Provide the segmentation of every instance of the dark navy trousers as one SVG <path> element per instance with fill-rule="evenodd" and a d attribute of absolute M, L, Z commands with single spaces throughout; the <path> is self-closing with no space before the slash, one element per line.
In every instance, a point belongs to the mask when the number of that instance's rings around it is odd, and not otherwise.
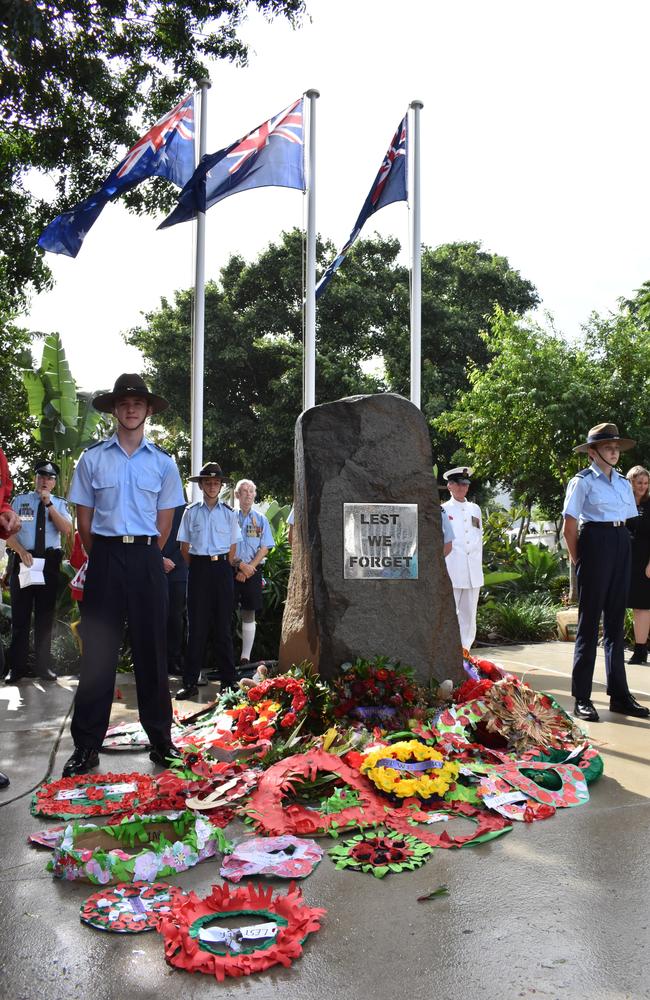
<path fill-rule="evenodd" d="M 236 684 L 237 678 L 234 663 L 234 655 L 232 635 L 232 619 L 234 599 L 234 580 L 233 569 L 227 559 L 212 562 L 209 556 L 191 556 L 190 560 L 187 599 L 188 623 L 188 645 L 184 683 L 190 687 L 196 684 L 201 670 L 209 632 L 213 625 L 216 653 L 216 664 L 222 684 Z"/>
<path fill-rule="evenodd" d="M 624 660 L 624 620 L 630 572 L 630 537 L 626 528 L 588 522 L 582 528 L 578 541 L 578 553 L 577 576 L 579 592 L 579 615 L 572 674 L 572 695 L 579 700 L 590 700 L 601 614 L 603 617 L 604 647 L 607 683 L 607 692 L 612 698 L 623 699 L 629 696 Z"/>
<path fill-rule="evenodd" d="M 100 749 L 108 727 L 113 699 L 117 663 L 126 621 L 132 652 L 140 720 L 152 745 L 168 745 L 171 741 L 172 710 L 167 667 L 166 623 L 168 606 L 167 582 L 162 563 L 162 553 L 154 538 L 150 544 L 128 544 L 94 535 L 86 577 L 83 601 L 83 647 L 79 684 L 75 698 L 71 732 L 75 745 L 88 749 Z"/>

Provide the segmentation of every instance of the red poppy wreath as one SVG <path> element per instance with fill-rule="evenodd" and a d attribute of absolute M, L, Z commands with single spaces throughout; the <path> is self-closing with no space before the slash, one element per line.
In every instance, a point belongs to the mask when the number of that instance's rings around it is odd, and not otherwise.
<path fill-rule="evenodd" d="M 153 775 L 134 773 L 110 773 L 79 775 L 46 783 L 36 790 L 32 800 L 31 809 L 32 814 L 65 819 L 111 814 L 123 812 L 145 811 L 144 803 L 156 800 L 157 788 Z M 165 805 L 159 808 L 174 808 Z"/>
<path fill-rule="evenodd" d="M 484 842 L 511 831 L 512 827 L 504 817 L 483 809 L 476 808 L 466 802 L 440 802 L 428 809 L 422 809 L 422 803 L 413 798 L 410 812 L 408 800 L 402 809 L 392 811 L 387 822 L 398 832 L 411 835 L 432 847 L 449 848 L 458 848 L 471 844 Z M 451 836 L 445 830 L 438 834 L 430 824 L 433 812 L 443 812 L 473 821 L 476 825 L 476 829 L 467 835 Z M 417 808 L 412 807 L 417 802 Z"/>
<path fill-rule="evenodd" d="M 374 792 L 365 778 L 335 755 L 319 750 L 310 750 L 308 754 L 293 755 L 273 765 L 263 774 L 257 787 L 243 811 L 253 822 L 257 831 L 269 835 L 293 834 L 299 836 L 316 836 L 331 833 L 336 835 L 339 829 L 369 826 L 384 822 L 387 814 L 387 801 Z M 357 803 L 338 812 L 328 814 L 295 802 L 287 804 L 282 801 L 294 792 L 302 777 L 312 782 L 319 772 L 331 773 L 356 792 Z"/>
<path fill-rule="evenodd" d="M 272 888 L 257 887 L 249 883 L 234 889 L 228 885 L 214 886 L 210 895 L 203 899 L 191 891 L 186 898 L 172 901 L 170 911 L 161 917 L 157 929 L 164 939 L 165 953 L 168 963 L 177 968 L 214 975 L 219 981 L 263 971 L 277 964 L 287 967 L 302 954 L 302 945 L 309 934 L 320 929 L 320 919 L 327 912 L 323 909 L 309 907 L 303 903 L 301 890 L 293 882 L 286 894 L 275 894 Z M 246 926 L 231 927 L 233 917 L 244 918 Z"/>

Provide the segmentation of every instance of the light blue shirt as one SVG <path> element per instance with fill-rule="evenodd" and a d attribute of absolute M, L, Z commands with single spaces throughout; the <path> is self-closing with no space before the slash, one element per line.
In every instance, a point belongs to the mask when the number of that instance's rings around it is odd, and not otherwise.
<path fill-rule="evenodd" d="M 138 448 L 132 455 L 128 455 L 119 443 L 115 433 L 111 438 L 87 449 L 82 455 L 76 467 L 68 498 L 71 502 L 94 509 L 91 528 L 94 534 L 106 536 L 139 535 L 159 536 L 156 520 L 158 511 L 177 507 L 185 503 L 179 472 L 173 458 L 144 437 Z"/>
<path fill-rule="evenodd" d="M 191 555 L 221 555 L 229 552 L 231 545 L 240 541 L 241 537 L 237 514 L 233 509 L 219 501 L 211 510 L 203 499 L 188 506 L 183 515 L 177 536 L 179 542 L 189 543 L 189 551 Z"/>
<path fill-rule="evenodd" d="M 455 532 L 445 508 L 441 506 L 440 510 L 441 514 L 443 538 L 443 544 L 447 544 L 448 542 L 452 542 L 455 538 Z"/>
<path fill-rule="evenodd" d="M 36 529 L 36 517 L 41 498 L 35 491 L 30 493 L 16 496 L 13 500 L 11 505 L 13 510 L 17 513 L 21 521 L 21 531 L 14 536 L 19 544 L 29 551 L 34 550 Z M 61 549 L 61 535 L 50 519 L 46 509 L 45 528 L 45 548 Z M 53 506 L 61 515 L 71 522 L 71 520 L 65 500 L 54 495 L 50 495 Z"/>
<path fill-rule="evenodd" d="M 272 548 L 274 544 L 274 539 L 267 517 L 253 507 L 245 517 L 241 510 L 237 513 L 242 540 L 237 544 L 236 556 L 247 563 L 251 561 L 262 546 Z"/>
<path fill-rule="evenodd" d="M 625 477 L 612 469 L 611 479 L 593 462 L 586 473 L 573 477 L 568 485 L 562 516 L 571 516 L 583 524 L 589 522 L 598 522 L 623 521 L 638 514 L 631 485 Z"/>

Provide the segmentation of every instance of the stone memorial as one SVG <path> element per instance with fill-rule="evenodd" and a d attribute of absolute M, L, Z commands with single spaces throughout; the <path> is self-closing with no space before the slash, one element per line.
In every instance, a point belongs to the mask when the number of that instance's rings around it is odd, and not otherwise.
<path fill-rule="evenodd" d="M 302 414 L 296 423 L 294 504 L 295 514 L 292 566 L 284 615 L 279 660 L 281 669 L 309 659 L 324 677 L 332 677 L 343 662 L 383 655 L 414 668 L 418 680 L 463 679 L 461 648 L 452 589 L 445 565 L 437 484 L 433 475 L 431 446 L 425 419 L 418 407 L 396 394 L 353 396 L 311 408 Z"/>

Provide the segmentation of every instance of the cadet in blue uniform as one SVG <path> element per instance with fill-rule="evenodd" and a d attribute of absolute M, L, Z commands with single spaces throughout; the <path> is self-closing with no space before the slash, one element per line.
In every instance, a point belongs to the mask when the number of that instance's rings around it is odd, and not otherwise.
<path fill-rule="evenodd" d="M 588 454 L 592 464 L 572 479 L 568 485 L 563 512 L 565 539 L 571 560 L 576 567 L 579 590 L 579 618 L 574 654 L 572 685 L 576 717 L 589 721 L 600 721 L 591 699 L 591 694 L 600 619 L 603 614 L 605 662 L 610 711 L 645 719 L 650 712 L 633 698 L 628 687 L 624 662 L 624 620 L 630 570 L 630 537 L 625 525 L 626 519 L 637 515 L 631 484 L 615 468 L 621 452 L 632 448 L 636 442 L 620 436 L 616 424 L 602 423 L 590 429 L 586 442 L 574 448 L 575 452 Z"/>
<path fill-rule="evenodd" d="M 110 719 L 117 662 L 126 620 L 132 649 L 140 720 L 151 742 L 150 760 L 164 766 L 170 757 L 179 756 L 170 739 L 172 712 L 168 680 L 166 647 L 167 587 L 161 550 L 169 534 L 175 507 L 185 502 L 180 477 L 173 457 L 143 436 L 146 418 L 167 408 L 167 401 L 149 392 L 139 375 L 125 374 L 118 378 L 112 392 L 97 396 L 92 405 L 101 412 L 113 414 L 117 422 L 116 434 L 86 450 L 78 462 L 68 498 L 77 505 L 78 530 L 89 558 L 84 590 L 84 625 L 81 670 L 71 727 L 75 751 L 64 767 L 64 776 L 86 773 L 99 762 L 98 754 Z"/>
<path fill-rule="evenodd" d="M 35 465 L 35 488 L 33 492 L 16 496 L 11 504 L 21 521 L 21 531 L 8 539 L 7 544 L 16 554 L 10 580 L 12 615 L 12 636 L 9 652 L 10 672 L 6 679 L 7 683 L 15 683 L 26 675 L 32 610 L 34 613 L 35 655 L 35 673 L 43 680 L 53 680 L 57 676 L 51 669 L 50 651 L 59 573 L 62 556 L 62 536 L 69 536 L 72 531 L 72 523 L 65 501 L 51 492 L 60 473 L 58 465 L 49 461 L 41 461 Z M 19 581 L 20 565 L 32 566 L 34 558 L 44 558 L 44 583 L 21 588 Z"/>
<path fill-rule="evenodd" d="M 256 495 L 256 485 L 252 480 L 242 479 L 235 486 L 235 496 L 239 502 L 238 520 L 242 539 L 237 545 L 236 556 L 241 561 L 235 576 L 235 608 L 241 608 L 242 631 L 242 648 L 240 664 L 249 664 L 256 631 L 255 614 L 263 608 L 261 567 L 269 550 L 274 544 L 274 538 L 267 518 L 253 507 Z"/>
<path fill-rule="evenodd" d="M 175 694 L 178 700 L 192 700 L 198 695 L 198 683 L 210 627 L 214 624 L 217 661 L 222 691 L 238 683 L 235 669 L 231 626 L 234 594 L 232 566 L 238 567 L 240 561 L 236 557 L 236 546 L 241 537 L 236 513 L 229 505 L 219 502 L 219 494 L 225 476 L 217 462 L 209 462 L 189 481 L 198 483 L 203 495 L 202 499 L 191 504 L 185 510 L 177 536 L 185 559 L 189 566 L 187 601 L 188 615 L 188 647 L 183 687 Z"/>

